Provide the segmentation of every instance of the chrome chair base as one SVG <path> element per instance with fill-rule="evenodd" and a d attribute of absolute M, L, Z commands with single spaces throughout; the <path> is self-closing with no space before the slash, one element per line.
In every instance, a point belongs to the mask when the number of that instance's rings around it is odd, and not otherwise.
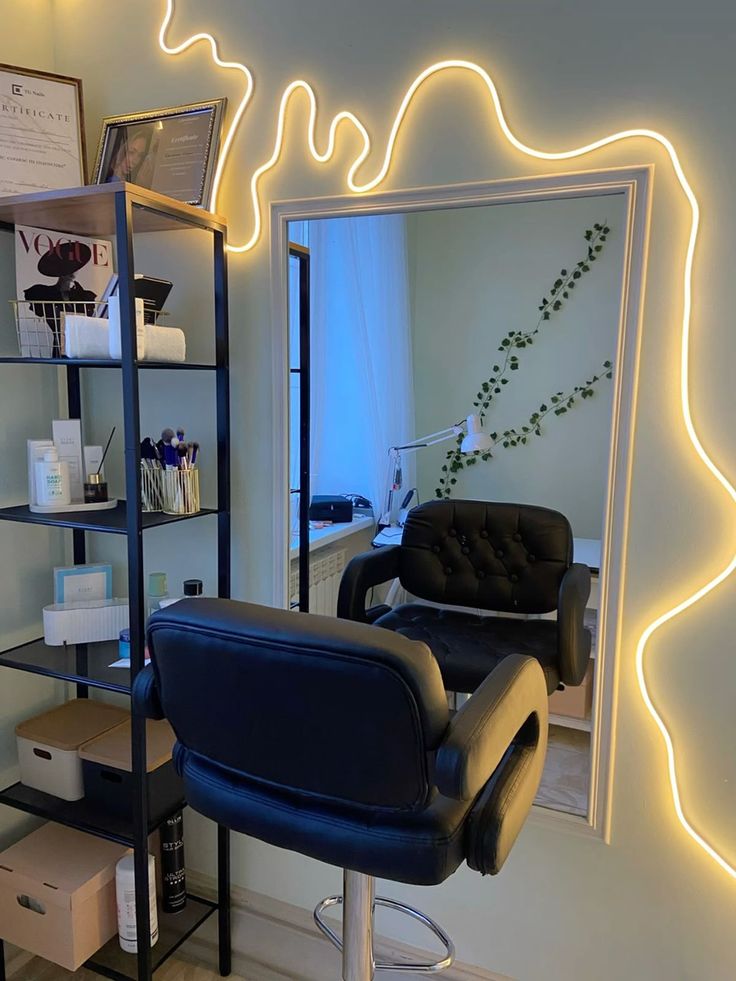
<path fill-rule="evenodd" d="M 451 967 L 455 958 L 454 943 L 440 926 L 423 913 L 405 904 L 389 899 L 375 896 L 375 886 L 373 877 L 344 869 L 344 894 L 329 897 L 318 904 L 314 911 L 314 919 L 318 928 L 343 955 L 343 981 L 372 981 L 375 971 L 391 970 L 398 972 L 437 973 Z M 431 963 L 387 962 L 375 961 L 373 949 L 373 920 L 376 906 L 385 907 L 410 916 L 428 928 L 442 944 L 446 952 L 444 958 Z M 340 905 L 344 907 L 343 925 L 343 939 L 323 920 L 323 913 L 331 907 Z"/>

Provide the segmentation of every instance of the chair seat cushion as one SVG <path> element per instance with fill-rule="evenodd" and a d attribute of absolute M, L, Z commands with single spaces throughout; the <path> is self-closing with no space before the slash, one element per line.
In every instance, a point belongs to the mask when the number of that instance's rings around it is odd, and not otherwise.
<path fill-rule="evenodd" d="M 383 878 L 414 884 L 431 885 L 440 883 L 453 873 L 465 859 L 465 825 L 474 801 L 453 801 L 436 793 L 424 808 L 404 811 L 394 811 L 330 802 L 251 780 L 176 744 L 174 755 L 176 767 L 184 780 L 187 803 L 197 811 L 233 830 L 336 866 Z"/>
<path fill-rule="evenodd" d="M 447 691 L 474 692 L 501 660 L 512 654 L 528 655 L 537 659 L 544 670 L 548 693 L 554 692 L 559 684 L 557 636 L 557 624 L 555 620 L 484 616 L 432 607 L 418 603 L 402 604 L 378 619 L 376 625 L 399 633 L 412 640 L 422 641 L 429 647 L 439 664 Z"/>

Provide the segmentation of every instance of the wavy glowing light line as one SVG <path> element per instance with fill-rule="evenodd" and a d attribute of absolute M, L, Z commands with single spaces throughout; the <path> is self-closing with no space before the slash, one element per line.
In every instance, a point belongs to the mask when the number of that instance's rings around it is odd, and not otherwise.
<path fill-rule="evenodd" d="M 243 64 L 235 62 L 226 62 L 219 57 L 218 46 L 213 36 L 207 33 L 194 34 L 177 46 L 169 46 L 165 40 L 174 11 L 174 0 L 167 0 L 167 7 L 159 33 L 159 46 L 168 55 L 179 55 L 200 41 L 208 42 L 213 60 L 219 67 L 240 72 L 246 77 L 246 87 L 243 96 L 237 107 L 223 143 L 213 179 L 212 196 L 212 210 L 214 210 L 224 169 L 237 131 L 246 108 L 252 97 L 254 86 L 254 80 L 251 71 Z"/>
<path fill-rule="evenodd" d="M 469 61 L 452 59 L 434 63 L 418 75 L 409 87 L 394 118 L 382 163 L 375 177 L 361 184 L 355 178 L 371 151 L 371 139 L 364 125 L 356 115 L 346 109 L 337 113 L 330 124 L 326 150 L 319 151 L 316 141 L 317 113 L 316 94 L 309 83 L 300 79 L 292 81 L 285 89 L 280 102 L 273 153 L 251 174 L 250 189 L 254 218 L 252 237 L 240 246 L 228 245 L 230 252 L 244 253 L 253 249 L 259 241 L 262 230 L 262 212 L 259 185 L 261 178 L 276 166 L 282 154 L 287 112 L 293 95 L 300 91 L 307 95 L 310 107 L 307 141 L 309 152 L 318 163 L 327 163 L 334 156 L 338 126 L 346 120 L 354 125 L 362 139 L 362 149 L 349 168 L 346 179 L 347 187 L 356 194 L 368 193 L 382 183 L 391 168 L 396 143 L 410 106 L 420 87 L 430 78 L 443 72 L 461 70 L 473 73 L 484 83 L 489 93 L 497 121 L 505 137 L 518 151 L 536 159 L 554 161 L 574 159 L 621 141 L 638 138 L 656 141 L 667 152 L 675 174 L 691 210 L 691 226 L 683 273 L 683 300 L 680 389 L 683 418 L 687 434 L 698 457 L 736 504 L 736 490 L 705 450 L 693 424 L 689 394 L 689 356 L 692 298 L 692 272 L 700 220 L 699 205 L 673 145 L 665 136 L 654 130 L 641 128 L 624 130 L 568 151 L 552 152 L 537 150 L 518 139 L 507 122 L 496 87 L 491 77 L 481 66 Z M 644 657 L 647 646 L 655 632 L 693 606 L 730 576 L 736 568 L 735 554 L 725 568 L 695 592 L 651 622 L 642 633 L 636 648 L 636 675 L 642 699 L 662 735 L 667 755 L 669 779 L 676 816 L 687 834 L 731 877 L 736 878 L 736 869 L 696 830 L 684 812 L 679 786 L 674 745 L 669 729 L 651 697 L 644 670 Z M 159 34 L 160 47 L 169 55 L 178 55 L 200 40 L 208 42 L 214 61 L 221 67 L 242 72 L 246 78 L 246 88 L 229 128 L 217 166 L 213 194 L 213 211 L 222 175 L 235 136 L 253 92 L 253 75 L 245 65 L 221 60 L 215 38 L 207 33 L 196 34 L 175 47 L 167 45 L 166 38 L 174 10 L 174 0 L 166 0 L 166 11 Z"/>

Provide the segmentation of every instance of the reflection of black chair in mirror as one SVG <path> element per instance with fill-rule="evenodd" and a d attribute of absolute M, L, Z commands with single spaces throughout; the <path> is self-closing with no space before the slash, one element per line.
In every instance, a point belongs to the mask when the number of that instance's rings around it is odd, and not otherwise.
<path fill-rule="evenodd" d="M 585 674 L 591 649 L 591 634 L 584 626 L 584 612 L 591 588 L 589 567 L 572 562 L 572 532 L 566 517 L 555 511 L 535 506 L 460 500 L 424 503 L 409 512 L 400 545 L 385 547 L 355 557 L 346 568 L 340 587 L 337 616 L 350 620 L 370 622 L 427 644 L 439 663 L 447 691 L 472 693 L 502 660 L 512 654 L 527 654 L 541 662 L 549 694 L 561 685 L 580 685 Z M 372 587 L 396 578 L 413 597 L 445 606 L 456 606 L 508 614 L 540 615 L 556 611 L 557 620 L 480 615 L 411 602 L 393 609 L 384 605 L 366 610 L 366 595 Z"/>
<path fill-rule="evenodd" d="M 438 665 L 425 645 L 370 626 L 224 600 L 183 600 L 152 617 L 147 635 L 153 663 L 136 677 L 133 696 L 134 711 L 148 717 L 169 719 L 178 739 L 173 755 L 191 807 L 224 826 L 344 869 L 344 896 L 325 899 L 314 912 L 321 930 L 342 950 L 344 981 L 371 981 L 375 966 L 372 939 L 374 905 L 386 905 L 420 919 L 446 945 L 445 957 L 435 964 L 414 965 L 413 971 L 435 971 L 452 963 L 453 946 L 439 926 L 408 906 L 374 897 L 373 876 L 414 884 L 439 884 L 463 863 L 486 875 L 500 870 L 532 805 L 543 768 L 547 737 L 547 698 L 542 671 L 533 659 L 514 656 L 499 667 L 451 720 Z M 343 941 L 322 918 L 322 910 L 343 904 Z"/>

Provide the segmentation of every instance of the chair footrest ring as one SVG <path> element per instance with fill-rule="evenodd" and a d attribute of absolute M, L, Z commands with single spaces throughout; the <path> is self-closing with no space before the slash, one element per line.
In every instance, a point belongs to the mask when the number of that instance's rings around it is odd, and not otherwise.
<path fill-rule="evenodd" d="M 390 970 L 399 972 L 436 973 L 447 969 L 454 963 L 455 957 L 454 943 L 441 927 L 425 914 L 408 905 L 383 897 L 376 897 L 373 905 L 391 909 L 411 917 L 429 929 L 445 948 L 445 956 L 440 960 L 430 963 L 388 962 L 375 961 L 375 971 Z M 325 899 L 318 904 L 313 915 L 317 927 L 338 950 L 342 951 L 343 943 L 341 937 L 323 920 L 323 914 L 328 908 L 343 904 L 343 895 L 336 895 Z"/>

